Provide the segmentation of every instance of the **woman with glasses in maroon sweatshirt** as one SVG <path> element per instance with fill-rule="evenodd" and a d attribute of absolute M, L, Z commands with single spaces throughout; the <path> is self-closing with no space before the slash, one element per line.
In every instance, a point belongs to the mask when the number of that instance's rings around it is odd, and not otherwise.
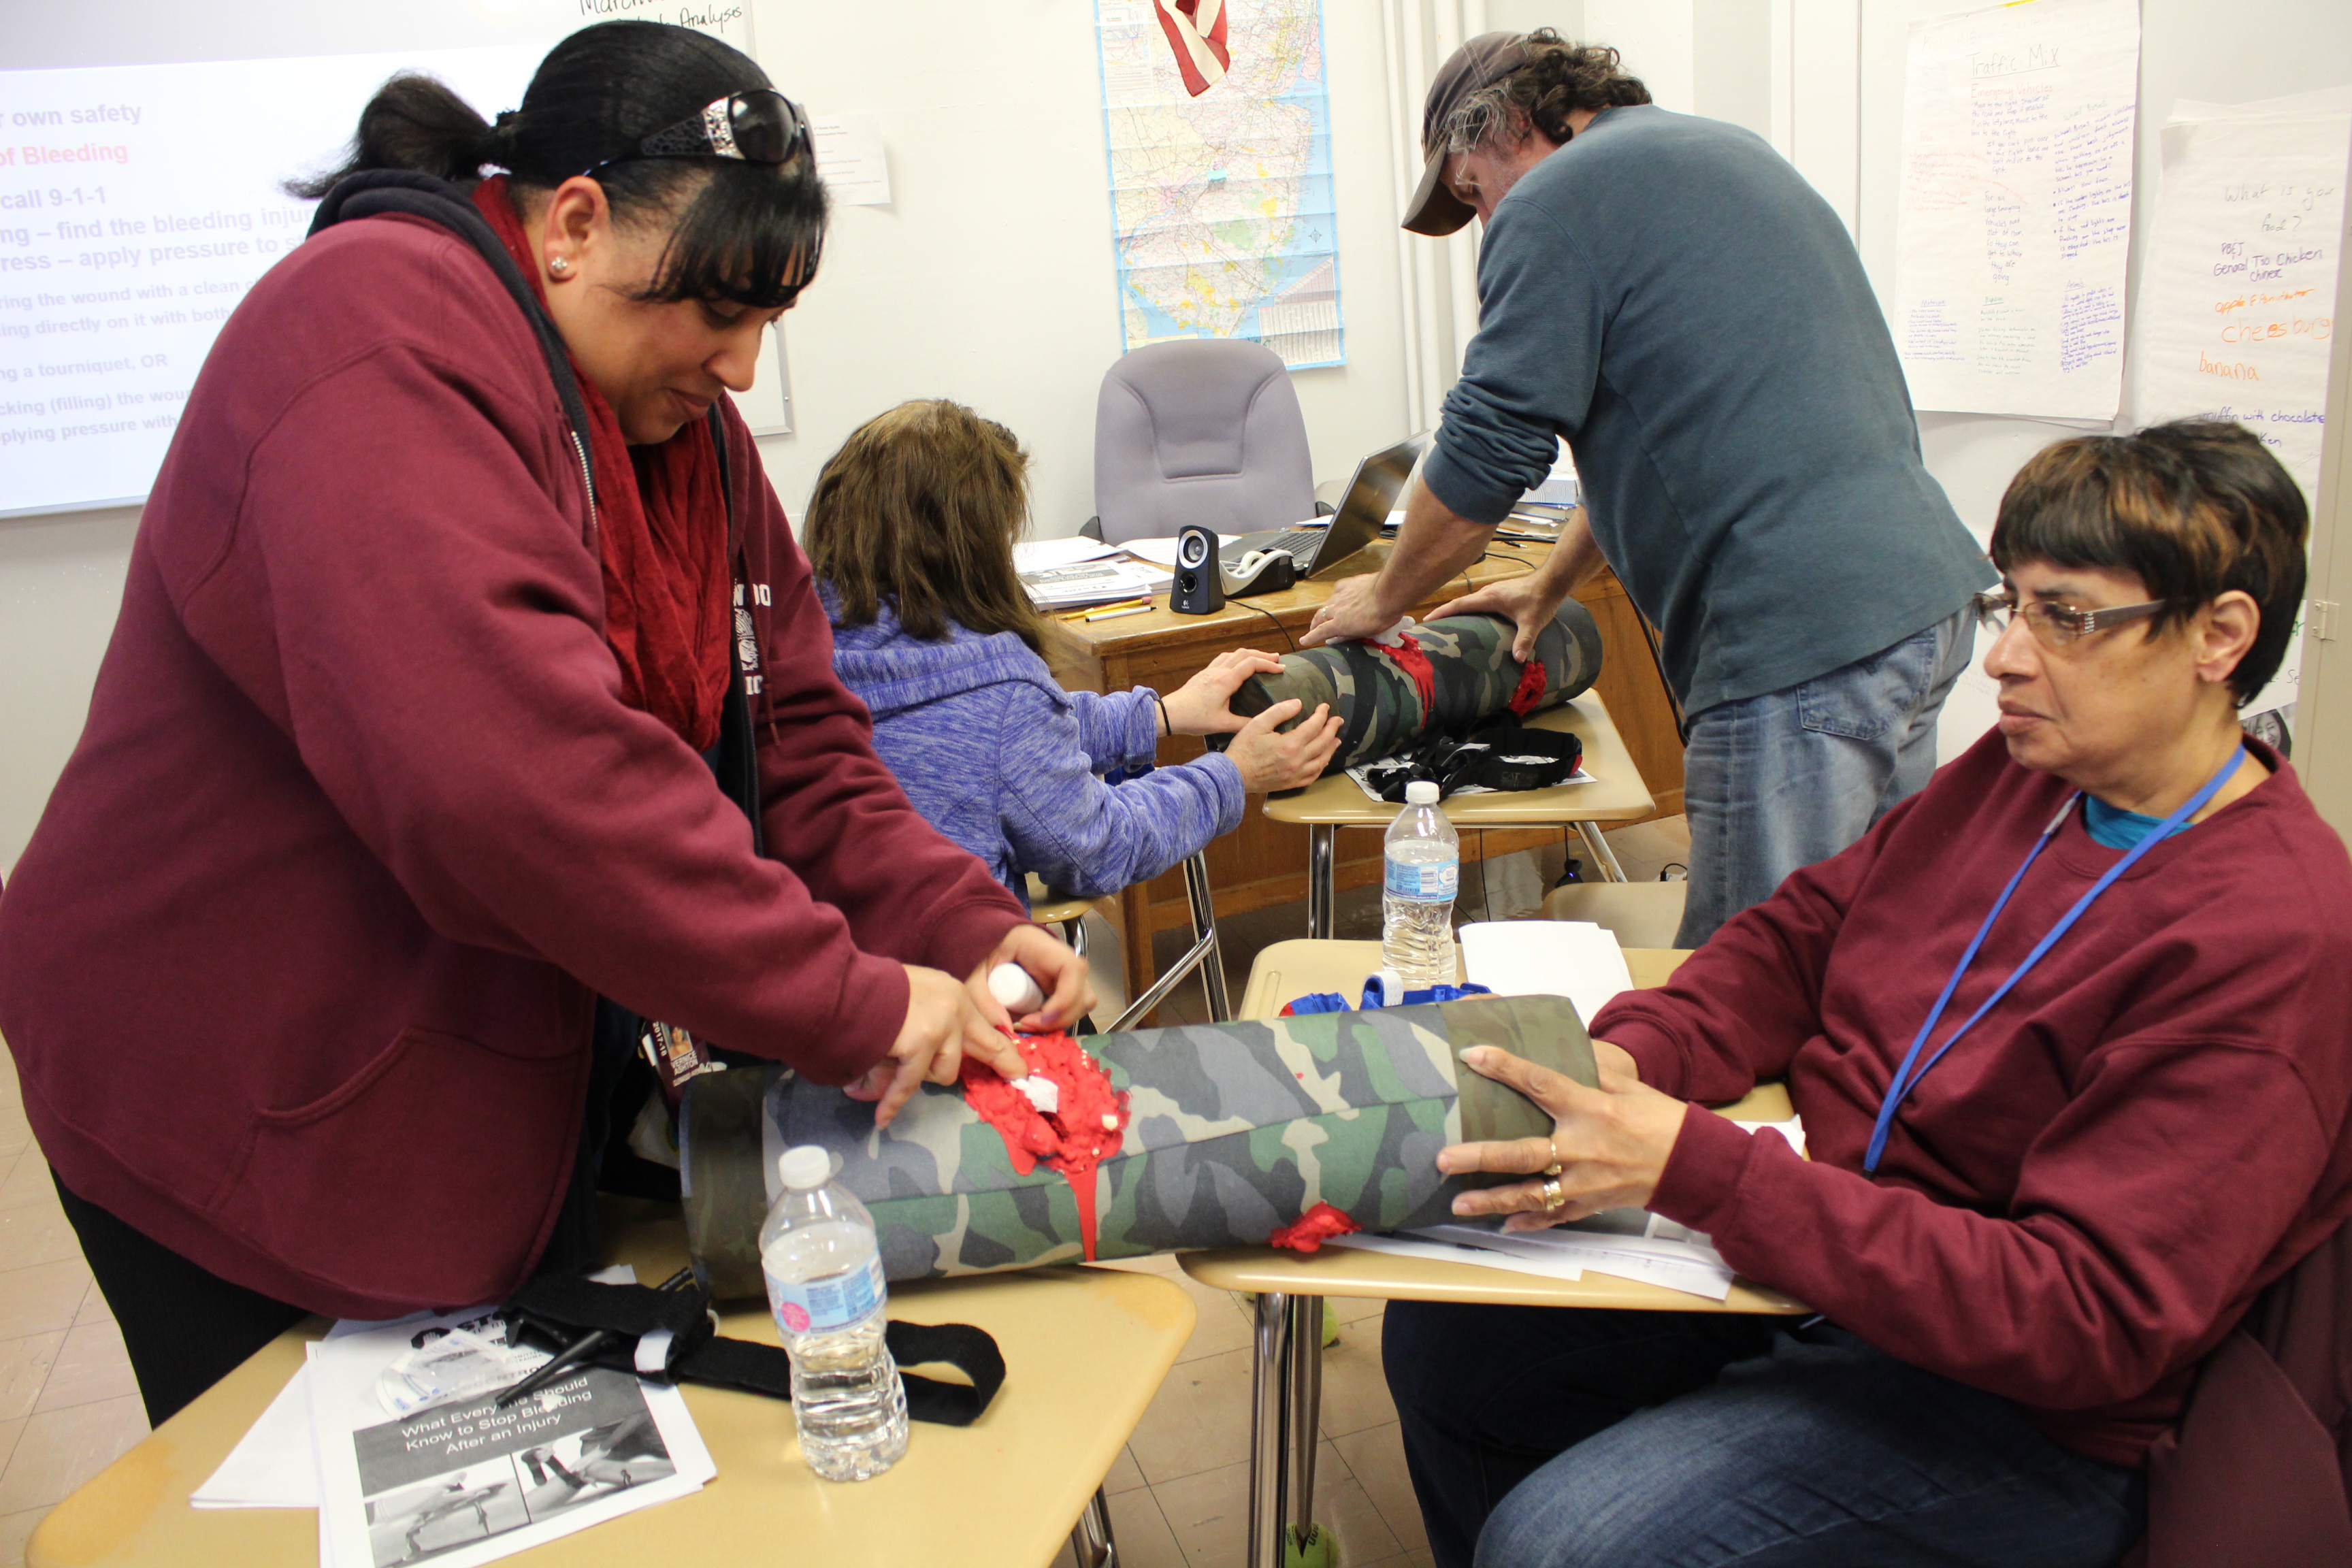
<path fill-rule="evenodd" d="M 1810 1303 L 1819 1319 L 1391 1304 L 1382 1352 L 1436 1561 L 1493 1568 L 1973 1564 L 2038 1568 L 2113 1564 L 2142 1532 L 2147 1451 L 2179 1419 L 2198 1367 L 2257 1296 L 2352 1215 L 2352 864 L 2280 753 L 2243 734 L 2237 714 L 2278 668 L 2304 594 L 2305 503 L 2256 436 L 2232 424 L 2187 423 L 2058 443 L 2027 463 L 2006 494 L 1990 549 L 2003 584 L 1978 601 L 2000 724 L 1845 852 L 1790 876 L 1772 898 L 1731 920 L 1660 989 L 1623 994 L 1591 1019 L 1603 1081 L 1589 1090 L 1489 1047 L 1467 1053 L 1476 1069 L 1524 1089 L 1556 1116 L 1552 1138 L 1449 1148 L 1440 1166 L 1529 1176 L 1456 1201 L 1524 1228 L 1636 1205 L 1706 1233 L 1738 1271 Z M 1702 1109 L 1785 1079 L 1811 1158 Z"/>
<path fill-rule="evenodd" d="M 815 273 L 826 213 L 804 120 L 749 58 L 688 29 L 616 21 L 567 38 L 494 126 L 429 79 L 394 78 L 365 109 L 350 163 L 301 194 L 324 197 L 310 240 L 257 282 L 217 338 L 146 507 L 86 731 L 0 903 L 0 1027 L 17 1060 L 26 1112 L 158 1422 L 306 1311 L 363 1319 L 503 1299 L 536 1269 L 593 1266 L 598 1160 L 645 1098 L 615 1094 L 642 1050 L 671 1082 L 723 1047 L 861 1088 L 885 1121 L 924 1081 L 952 1082 L 963 1053 L 1019 1070 L 985 973 L 1017 960 L 1049 993 L 1032 1023 L 1069 1021 L 1091 1005 L 1084 964 L 915 812 L 872 748 L 867 714 L 833 676 L 828 622 L 729 390 L 749 387 L 761 337 Z"/>

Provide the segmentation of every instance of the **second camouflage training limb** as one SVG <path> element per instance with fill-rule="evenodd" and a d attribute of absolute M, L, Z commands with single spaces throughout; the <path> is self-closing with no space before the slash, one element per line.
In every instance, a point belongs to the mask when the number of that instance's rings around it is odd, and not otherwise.
<path fill-rule="evenodd" d="M 1246 719 L 1287 698 L 1300 699 L 1302 718 L 1324 703 L 1343 721 L 1339 744 L 1325 772 L 1327 775 L 1392 754 L 1427 733 L 1465 731 L 1478 722 L 1508 712 L 1525 716 L 1579 696 L 1596 680 L 1603 660 L 1601 635 L 1590 611 L 1570 598 L 1538 633 L 1534 658 L 1524 666 L 1510 656 L 1517 630 L 1508 620 L 1484 615 L 1450 616 L 1405 628 L 1396 648 L 1368 641 L 1348 641 L 1282 655 L 1283 670 L 1246 680 L 1233 698 L 1232 711 Z M 1213 747 L 1227 738 L 1211 737 Z"/>
<path fill-rule="evenodd" d="M 872 1106 L 778 1068 L 732 1070 L 691 1079 L 680 1110 L 680 1150 L 689 1251 L 714 1296 L 756 1295 L 761 1288 L 756 1237 L 775 1184 L 775 1161 L 786 1146 L 816 1142 L 837 1154 L 839 1180 L 873 1212 L 887 1276 L 900 1280 L 1182 1249 L 1262 1244 L 1323 1202 L 1370 1231 L 1444 1220 L 1455 1192 L 1515 1177 L 1440 1176 L 1433 1157 L 1450 1142 L 1548 1135 L 1550 1119 L 1526 1099 L 1460 1064 L 1461 1048 L 1493 1044 L 1589 1085 L 1597 1082 L 1589 1039 L 1571 1005 L 1561 997 L 1479 997 L 1432 1005 L 1139 1031 L 1082 1039 L 1126 1104 L 1117 1147 L 1087 1175 L 1097 1216 L 1090 1249 L 1072 1178 L 1039 1163 L 1023 1174 L 1002 1134 L 957 1089 L 926 1086 L 886 1131 L 874 1128 Z"/>

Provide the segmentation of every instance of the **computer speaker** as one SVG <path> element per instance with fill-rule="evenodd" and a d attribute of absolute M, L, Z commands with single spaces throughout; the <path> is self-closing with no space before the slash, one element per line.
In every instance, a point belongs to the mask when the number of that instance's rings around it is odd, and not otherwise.
<path fill-rule="evenodd" d="M 1179 530 L 1173 578 L 1168 605 L 1175 614 L 1207 615 L 1223 608 L 1225 598 L 1219 558 L 1220 538 L 1213 530 L 1200 525 L 1188 525 Z"/>

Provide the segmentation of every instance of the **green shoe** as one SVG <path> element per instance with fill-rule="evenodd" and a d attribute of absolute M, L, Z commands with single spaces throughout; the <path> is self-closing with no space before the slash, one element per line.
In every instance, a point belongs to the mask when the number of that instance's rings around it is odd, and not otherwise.
<path fill-rule="evenodd" d="M 1335 1303 L 1327 1297 L 1322 1303 L 1321 1341 L 1322 1348 L 1328 1349 L 1337 1345 L 1340 1337 L 1340 1324 L 1337 1316 Z"/>
<path fill-rule="evenodd" d="M 1310 1523 L 1301 1531 L 1294 1530 L 1286 1534 L 1284 1568 L 1336 1568 L 1339 1558 L 1336 1538 L 1329 1529 L 1318 1523 Z"/>

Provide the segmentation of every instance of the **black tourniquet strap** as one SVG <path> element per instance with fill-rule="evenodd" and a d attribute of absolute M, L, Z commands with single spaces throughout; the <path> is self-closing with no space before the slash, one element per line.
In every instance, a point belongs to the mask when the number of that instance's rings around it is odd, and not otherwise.
<path fill-rule="evenodd" d="M 572 1276 L 548 1275 L 530 1279 L 509 1304 L 509 1310 L 541 1332 L 565 1343 L 583 1331 L 604 1330 L 623 1342 L 588 1363 L 635 1373 L 637 1340 L 664 1328 L 672 1334 L 660 1373 L 639 1373 L 741 1389 L 780 1398 L 791 1398 L 789 1355 L 779 1347 L 717 1335 L 709 1310 L 709 1299 L 698 1285 L 667 1292 L 636 1285 L 608 1285 Z M 968 1426 L 983 1414 L 1003 1384 L 1007 1372 L 998 1345 L 985 1331 L 965 1324 L 923 1325 L 893 1321 L 887 1326 L 885 1342 L 901 1370 L 910 1418 L 934 1424 Z M 940 1363 L 961 1370 L 970 1380 L 970 1386 L 908 1374 L 905 1367 Z"/>

